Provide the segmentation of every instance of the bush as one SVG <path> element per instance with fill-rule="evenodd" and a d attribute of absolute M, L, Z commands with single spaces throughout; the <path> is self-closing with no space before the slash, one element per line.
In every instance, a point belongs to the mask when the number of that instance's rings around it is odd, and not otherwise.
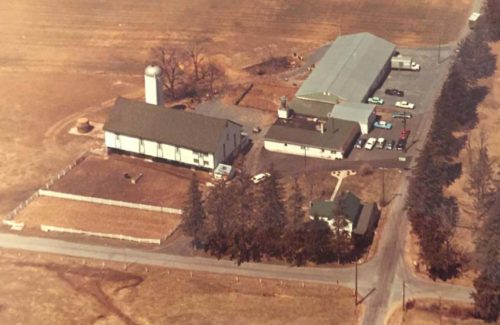
<path fill-rule="evenodd" d="M 367 163 L 363 163 L 359 168 L 358 173 L 359 174 L 362 176 L 365 176 L 373 174 L 374 170 L 372 166 L 371 165 Z"/>

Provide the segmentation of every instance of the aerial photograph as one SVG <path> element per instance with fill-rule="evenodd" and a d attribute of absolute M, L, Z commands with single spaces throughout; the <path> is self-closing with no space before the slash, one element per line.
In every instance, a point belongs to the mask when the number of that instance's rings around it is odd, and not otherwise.
<path fill-rule="evenodd" d="M 0 0 L 0 253 L 0 325 L 137 325 L 192 324 L 473 325 L 500 324 L 500 129 L 500 26 L 500 0 Z"/>

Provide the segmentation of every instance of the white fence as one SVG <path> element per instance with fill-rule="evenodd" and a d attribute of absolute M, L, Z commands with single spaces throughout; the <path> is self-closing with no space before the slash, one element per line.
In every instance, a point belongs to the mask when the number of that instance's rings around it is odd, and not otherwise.
<path fill-rule="evenodd" d="M 45 196 L 58 198 L 79 201 L 113 206 L 131 208 L 148 211 L 175 214 L 182 214 L 182 210 L 173 208 L 141 204 L 122 201 L 107 199 L 78 195 L 66 193 L 40 189 L 38 192 L 40 196 Z"/>
<path fill-rule="evenodd" d="M 156 244 L 160 244 L 162 239 L 142 238 L 117 234 L 104 233 L 85 231 L 76 229 L 59 227 L 46 225 L 41 225 L 40 227 L 42 231 L 47 232 L 51 232 L 70 233 L 87 235 L 105 238 L 108 238 L 124 240 L 143 243 Z"/>

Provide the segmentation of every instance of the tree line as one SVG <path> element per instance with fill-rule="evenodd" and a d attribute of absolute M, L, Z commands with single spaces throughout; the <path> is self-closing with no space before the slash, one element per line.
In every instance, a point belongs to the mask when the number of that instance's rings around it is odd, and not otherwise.
<path fill-rule="evenodd" d="M 445 195 L 443 190 L 462 174 L 462 164 L 458 159 L 459 152 L 466 144 L 468 153 L 468 181 L 478 218 L 493 205 L 495 193 L 490 189 L 492 182 L 492 169 L 487 150 L 485 132 L 481 132 L 478 149 L 472 149 L 467 136 L 456 137 L 454 133 L 458 131 L 470 131 L 477 123 L 477 106 L 485 97 L 490 89 L 476 83 L 479 79 L 492 76 L 495 70 L 496 58 L 491 52 L 488 42 L 500 39 L 500 0 L 487 0 L 484 17 L 480 19 L 472 32 L 459 44 L 457 58 L 450 68 L 449 74 L 437 100 L 431 128 L 411 178 L 407 202 L 407 212 L 415 233 L 419 240 L 421 250 L 420 257 L 427 264 L 430 277 L 446 279 L 457 275 L 464 260 L 462 255 L 451 242 L 457 225 L 458 209 L 455 197 Z M 498 212 L 489 215 L 480 232 L 476 247 L 478 252 L 477 268 L 481 273 L 474 283 L 476 291 L 474 297 L 478 316 L 488 320 L 496 320 L 500 309 L 500 239 L 500 226 Z"/>
<path fill-rule="evenodd" d="M 327 223 L 319 218 L 308 218 L 304 209 L 305 200 L 298 182 L 294 182 L 289 195 L 285 199 L 285 192 L 280 175 L 272 166 L 269 171 L 270 177 L 258 184 L 254 184 L 244 171 L 230 182 L 217 181 L 204 199 L 200 190 L 199 180 L 194 175 L 189 187 L 187 200 L 184 207 L 182 228 L 185 233 L 193 237 L 193 246 L 197 249 L 202 249 L 218 258 L 227 257 L 239 263 L 273 258 L 283 260 L 291 264 L 299 266 L 308 262 L 321 263 L 333 262 L 344 263 L 354 260 L 367 246 L 367 239 L 352 236 L 345 230 L 346 220 L 340 210 L 335 212 L 335 228 L 333 232 Z"/>
<path fill-rule="evenodd" d="M 199 98 L 205 96 L 211 97 L 218 92 L 218 84 L 224 80 L 225 76 L 225 71 L 222 66 L 210 58 L 207 54 L 207 46 L 210 41 L 208 38 L 199 38 L 188 43 L 184 48 L 168 46 L 168 47 L 163 46 L 152 48 L 150 52 L 150 62 L 161 67 L 163 72 L 162 76 L 166 97 L 172 100 L 180 99 L 188 97 L 195 98 Z"/>

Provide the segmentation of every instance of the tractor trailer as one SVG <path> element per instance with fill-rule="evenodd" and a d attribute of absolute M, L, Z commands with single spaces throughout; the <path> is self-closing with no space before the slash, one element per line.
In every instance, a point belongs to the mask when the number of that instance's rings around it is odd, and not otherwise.
<path fill-rule="evenodd" d="M 414 62 L 412 58 L 411 57 L 399 56 L 395 56 L 391 58 L 391 68 L 397 70 L 404 70 L 419 71 L 420 69 L 420 65 Z"/>

